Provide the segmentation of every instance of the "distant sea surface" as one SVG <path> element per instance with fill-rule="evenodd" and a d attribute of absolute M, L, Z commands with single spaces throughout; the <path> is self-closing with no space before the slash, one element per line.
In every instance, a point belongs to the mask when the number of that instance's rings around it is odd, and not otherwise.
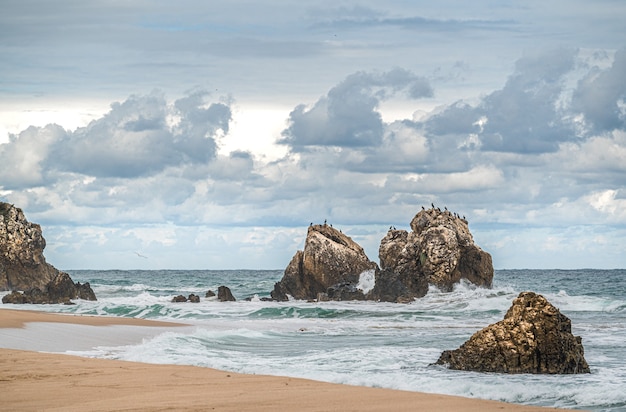
<path fill-rule="evenodd" d="M 97 302 L 77 301 L 73 306 L 43 305 L 37 310 L 175 321 L 191 324 L 192 328 L 172 329 L 144 340 L 140 344 L 115 347 L 99 346 L 72 354 L 100 358 L 130 360 L 150 363 L 194 365 L 250 374 L 265 374 L 307 378 L 338 383 L 456 395 L 525 404 L 600 411 L 626 411 L 626 270 L 588 270 L 496 270 L 493 289 L 478 288 L 468 284 L 460 284 L 451 293 L 443 293 L 432 287 L 427 296 L 409 304 L 362 302 L 334 302 L 308 303 L 303 301 L 273 302 L 261 301 L 282 277 L 282 271 L 239 270 L 233 271 L 200 270 L 132 271 L 68 271 L 75 281 L 90 282 L 98 298 Z M 453 371 L 440 366 L 431 366 L 445 349 L 455 349 L 481 328 L 501 320 L 515 297 L 522 291 L 533 291 L 543 295 L 572 321 L 573 333 L 581 337 L 592 373 L 579 375 L 514 375 Z M 219 285 L 227 285 L 238 300 L 234 302 L 219 302 L 203 298 L 208 289 L 216 292 Z M 201 296 L 201 303 L 171 303 L 172 297 L 192 293 Z"/>

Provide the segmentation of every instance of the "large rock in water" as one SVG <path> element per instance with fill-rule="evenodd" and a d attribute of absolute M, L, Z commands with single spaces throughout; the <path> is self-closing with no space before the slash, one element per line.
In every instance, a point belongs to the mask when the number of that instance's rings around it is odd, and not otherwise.
<path fill-rule="evenodd" d="M 22 210 L 8 203 L 0 202 L 0 290 L 11 290 L 12 293 L 3 297 L 3 303 L 67 303 L 72 299 L 96 300 L 95 294 L 88 283 L 82 284 L 73 282 L 67 273 L 61 272 L 46 262 L 43 253 L 46 243 L 39 225 L 27 221 Z"/>
<path fill-rule="evenodd" d="M 282 280 L 276 283 L 271 295 L 274 300 L 285 301 L 289 295 L 297 299 L 316 299 L 327 294 L 330 287 L 334 291 L 342 285 L 357 285 L 360 275 L 365 271 L 378 269 L 377 264 L 369 260 L 361 246 L 356 243 L 349 237 L 327 224 L 309 226 L 303 252 L 298 250 L 285 270 Z"/>
<path fill-rule="evenodd" d="M 503 320 L 487 327 L 476 333 L 458 349 L 450 351 L 444 351 L 436 363 L 447 365 L 452 369 L 485 372 L 558 374 L 590 373 L 589 367 L 584 357 L 584 351 L 580 337 L 573 336 L 571 332 L 571 321 L 542 296 L 531 292 L 522 292 L 514 301 Z"/>
<path fill-rule="evenodd" d="M 494 271 L 490 254 L 480 249 L 474 242 L 466 220 L 455 213 L 432 208 L 418 212 L 411 222 L 411 232 L 391 229 L 382 240 L 379 249 L 379 255 L 381 271 L 376 278 L 376 283 L 381 285 L 402 283 L 407 289 L 404 293 L 418 297 L 425 295 L 428 289 L 428 284 L 432 284 L 445 291 L 449 291 L 463 278 L 478 286 L 491 287 Z"/>

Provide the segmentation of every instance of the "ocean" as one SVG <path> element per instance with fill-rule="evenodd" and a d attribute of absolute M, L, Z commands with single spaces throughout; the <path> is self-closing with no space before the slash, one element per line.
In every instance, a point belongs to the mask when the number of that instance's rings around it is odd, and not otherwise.
<path fill-rule="evenodd" d="M 431 288 L 426 296 L 409 304 L 365 302 L 263 302 L 282 275 L 282 270 L 230 270 L 96 271 L 92 270 L 68 271 L 75 282 L 90 282 L 98 298 L 96 302 L 78 301 L 72 306 L 44 305 L 36 309 L 56 312 L 127 317 L 184 322 L 192 327 L 166 329 L 132 343 L 119 346 L 100 345 L 67 352 L 83 356 L 154 363 L 195 365 L 242 373 L 290 376 L 337 383 L 456 395 L 524 404 L 599 411 L 626 411 L 626 270 L 497 270 L 493 288 L 486 289 L 463 283 L 447 294 Z M 579 375 L 515 375 L 453 371 L 433 364 L 444 349 L 456 349 L 476 331 L 502 319 L 516 295 L 527 290 L 542 294 L 572 321 L 573 333 L 581 337 L 592 373 Z M 219 285 L 227 285 L 238 300 L 234 302 L 220 302 L 203 298 L 208 289 L 216 292 Z M 201 296 L 201 303 L 171 303 L 173 296 L 192 294 Z"/>

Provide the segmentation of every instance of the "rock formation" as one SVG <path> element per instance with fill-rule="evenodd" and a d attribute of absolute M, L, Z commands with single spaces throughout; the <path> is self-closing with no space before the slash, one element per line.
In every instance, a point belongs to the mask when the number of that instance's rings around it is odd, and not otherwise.
<path fill-rule="evenodd" d="M 580 337 L 573 336 L 571 332 L 571 321 L 542 296 L 531 292 L 522 292 L 514 301 L 503 320 L 487 327 L 476 333 L 458 349 L 444 351 L 436 363 L 446 365 L 451 369 L 487 372 L 560 374 L 589 373 L 589 367 L 584 357 L 584 351 Z"/>
<path fill-rule="evenodd" d="M 400 283 L 408 289 L 403 293 L 417 297 L 425 296 L 429 283 L 445 291 L 450 291 L 461 279 L 465 279 L 479 286 L 491 287 L 494 271 L 490 255 L 475 245 L 466 220 L 447 210 L 443 211 L 433 208 L 419 212 L 411 221 L 411 232 L 390 229 L 381 242 L 379 253 L 381 272 L 375 281 L 390 283 Z"/>
<path fill-rule="evenodd" d="M 321 298 L 325 299 L 329 288 L 344 285 L 354 285 L 358 283 L 360 274 L 368 270 L 376 270 L 379 266 L 367 258 L 363 249 L 349 237 L 326 223 L 322 225 L 313 225 L 309 226 L 303 251 L 297 251 L 285 271 L 282 279 L 276 283 L 271 295 L 273 299 L 281 301 L 287 300 L 289 294 L 292 298 L 309 300 Z"/>
<path fill-rule="evenodd" d="M 42 289 L 59 274 L 59 271 L 45 261 L 43 254 L 46 243 L 39 225 L 27 221 L 21 209 L 7 203 L 0 202 L 0 290 L 26 290 L 32 288 Z"/>
<path fill-rule="evenodd" d="M 21 209 L 7 203 L 0 202 L 0 290 L 11 290 L 12 293 L 3 297 L 3 303 L 68 303 L 72 299 L 79 299 L 96 300 L 95 294 L 88 283 L 82 284 L 73 282 L 67 273 L 61 272 L 46 262 L 43 253 L 46 243 L 39 225 L 28 222 Z"/>
<path fill-rule="evenodd" d="M 404 303 L 426 295 L 430 283 L 445 291 L 450 291 L 462 278 L 480 286 L 491 287 L 494 272 L 490 255 L 475 245 L 466 220 L 454 213 L 433 208 L 427 210 L 423 209 L 411 221 L 411 232 L 391 228 L 381 242 L 379 249 L 380 268 L 366 256 L 362 248 L 349 237 L 328 225 L 309 225 L 304 251 L 297 251 L 285 271 L 282 279 L 275 286 L 271 294 L 273 300 L 286 301 L 290 295 L 296 299 L 319 300 L 373 300 Z M 375 271 L 375 284 L 372 290 L 365 293 L 357 287 L 360 275 L 367 270 Z"/>

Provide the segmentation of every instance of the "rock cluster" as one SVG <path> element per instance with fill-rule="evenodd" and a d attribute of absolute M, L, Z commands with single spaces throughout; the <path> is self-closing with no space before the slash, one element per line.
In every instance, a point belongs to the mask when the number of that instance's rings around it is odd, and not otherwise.
<path fill-rule="evenodd" d="M 221 302 L 230 301 L 236 301 L 236 300 L 231 291 L 227 286 L 219 286 L 218 289 L 217 300 Z M 186 297 L 183 295 L 178 295 L 172 298 L 172 302 L 177 303 L 189 302 L 194 303 L 200 303 L 200 296 L 192 293 Z M 215 297 L 217 295 L 212 290 L 208 290 L 205 295 L 205 298 L 210 299 Z"/>
<path fill-rule="evenodd" d="M 69 274 L 61 272 L 46 262 L 43 253 L 46 243 L 39 225 L 27 221 L 22 210 L 8 203 L 0 202 L 0 290 L 9 290 L 13 292 L 2 298 L 3 303 L 69 303 L 71 299 L 77 299 L 96 300 L 95 294 L 88 283 L 82 284 L 73 282 Z"/>
<path fill-rule="evenodd" d="M 271 295 L 274 300 L 285 301 L 290 296 L 297 299 L 318 300 L 359 300 L 363 299 L 394 302 L 408 302 L 425 295 L 430 284 L 449 292 L 462 278 L 480 286 L 491 287 L 494 273 L 491 256 L 475 245 L 466 220 L 455 213 L 433 207 L 427 210 L 423 208 L 410 222 L 411 232 L 391 228 L 381 242 L 379 249 L 380 266 L 369 260 L 360 246 L 350 238 L 327 224 L 309 226 L 304 251 L 297 251 L 285 271 L 282 279 L 276 283 Z M 365 292 L 357 287 L 361 274 L 369 270 L 375 271 L 375 283 L 373 289 Z"/>
<path fill-rule="evenodd" d="M 571 335 L 571 321 L 542 296 L 531 292 L 522 292 L 514 301 L 503 320 L 487 327 L 476 333 L 458 349 L 445 351 L 441 355 L 436 364 L 446 365 L 452 369 L 485 372 L 555 374 L 590 373 L 589 367 L 584 357 L 584 351 L 580 337 Z"/>
<path fill-rule="evenodd" d="M 198 303 L 200 302 L 200 298 L 199 296 L 192 293 L 187 296 L 186 298 L 184 295 L 178 295 L 173 298 L 172 297 L 172 302 L 175 303 L 181 303 L 185 302 Z"/>

